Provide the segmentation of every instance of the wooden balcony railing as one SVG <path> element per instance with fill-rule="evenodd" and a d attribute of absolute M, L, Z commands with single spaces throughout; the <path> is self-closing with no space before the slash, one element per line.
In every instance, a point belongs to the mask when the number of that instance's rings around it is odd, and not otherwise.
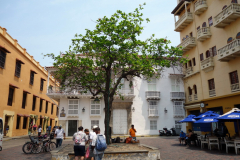
<path fill-rule="evenodd" d="M 210 27 L 202 27 L 204 28 L 200 28 L 197 32 L 197 40 L 202 42 L 211 37 L 212 33 L 211 35 Z"/>
<path fill-rule="evenodd" d="M 195 14 L 198 15 L 202 14 L 206 9 L 207 11 L 208 6 L 206 0 L 198 0 L 195 4 Z"/>
<path fill-rule="evenodd" d="M 240 39 L 236 39 L 225 46 L 219 49 L 218 52 L 218 60 L 224 62 L 230 61 L 230 60 L 240 56 Z"/>
<path fill-rule="evenodd" d="M 160 91 L 146 91 L 145 93 L 146 99 L 160 99 Z"/>
<path fill-rule="evenodd" d="M 171 100 L 179 100 L 182 99 L 180 100 L 185 99 L 185 92 L 170 92 L 170 96 Z"/>
<path fill-rule="evenodd" d="M 189 37 L 185 39 L 182 43 L 177 46 L 178 47 L 182 47 L 183 52 L 185 52 L 191 49 L 196 46 L 196 42 L 195 37 Z"/>
<path fill-rule="evenodd" d="M 231 84 L 231 91 L 233 92 L 240 91 L 239 84 L 240 83 L 234 83 L 236 84 Z"/>
<path fill-rule="evenodd" d="M 209 57 L 205 59 L 206 60 L 201 61 L 201 69 L 205 71 L 206 72 L 212 71 L 214 68 L 214 64 L 213 57 Z"/>
<path fill-rule="evenodd" d="M 193 16 L 191 12 L 187 12 L 183 14 L 175 24 L 175 31 L 180 32 L 189 24 L 193 21 Z"/>
<path fill-rule="evenodd" d="M 211 89 L 213 90 L 209 90 L 209 96 L 211 97 L 216 96 L 216 94 L 215 89 Z"/>

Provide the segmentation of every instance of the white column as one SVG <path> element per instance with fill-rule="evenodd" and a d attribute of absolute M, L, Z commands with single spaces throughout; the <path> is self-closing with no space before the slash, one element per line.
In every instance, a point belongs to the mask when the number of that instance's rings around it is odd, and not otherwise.
<path fill-rule="evenodd" d="M 48 75 L 47 84 L 47 94 L 48 92 L 49 83 L 50 71 L 48 71 Z"/>

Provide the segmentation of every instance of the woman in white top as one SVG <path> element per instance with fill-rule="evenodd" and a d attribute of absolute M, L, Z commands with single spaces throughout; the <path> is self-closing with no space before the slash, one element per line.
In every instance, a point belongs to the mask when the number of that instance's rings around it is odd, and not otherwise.
<path fill-rule="evenodd" d="M 41 136 L 42 129 L 41 125 L 39 125 L 38 130 L 38 137 Z"/>

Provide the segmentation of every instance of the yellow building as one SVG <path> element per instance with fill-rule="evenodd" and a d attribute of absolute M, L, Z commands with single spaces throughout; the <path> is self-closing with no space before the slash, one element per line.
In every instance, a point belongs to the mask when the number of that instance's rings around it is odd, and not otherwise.
<path fill-rule="evenodd" d="M 240 59 L 240 7 L 239 0 L 224 0 L 220 1 L 214 0 L 179 0 L 177 5 L 171 13 L 174 14 L 175 22 L 175 31 L 180 32 L 181 43 L 178 45 L 183 47 L 184 57 L 189 57 L 189 62 L 184 67 L 185 76 L 184 79 L 185 83 L 186 101 L 185 105 L 186 115 L 192 114 L 196 114 L 196 115 L 209 110 L 215 111 L 221 114 L 227 112 L 233 108 L 240 108 L 240 91 L 239 87 Z M 234 123 L 225 123 L 231 135 L 235 134 L 235 130 Z M 198 130 L 200 126 L 192 126 L 192 124 L 188 124 L 187 129 L 193 127 L 194 130 Z"/>
<path fill-rule="evenodd" d="M 16 39 L 14 39 L 7 33 L 5 28 L 0 27 L 0 115 L 3 119 L 4 127 L 4 135 L 10 137 L 26 135 L 31 131 L 31 124 L 42 125 L 43 130 L 46 131 L 46 126 L 49 125 L 53 126 L 57 124 L 58 120 L 57 115 L 58 110 L 57 103 L 51 99 L 46 95 L 48 85 L 54 86 L 56 80 L 51 77 L 48 80 L 48 73 L 43 67 L 39 65 L 39 62 L 35 61 L 32 56 L 27 53 L 25 48 L 23 48 L 18 44 Z"/>

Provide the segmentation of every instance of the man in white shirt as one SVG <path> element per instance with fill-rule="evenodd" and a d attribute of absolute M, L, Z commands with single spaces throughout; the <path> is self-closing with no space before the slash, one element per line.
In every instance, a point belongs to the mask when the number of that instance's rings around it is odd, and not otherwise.
<path fill-rule="evenodd" d="M 104 153 L 104 151 L 97 151 L 95 147 L 97 142 L 98 135 L 102 135 L 100 133 L 100 128 L 98 127 L 96 128 L 95 129 L 96 136 L 94 136 L 92 140 L 91 147 L 92 148 L 95 159 L 96 160 L 102 160 Z M 103 136 L 106 140 L 105 135 L 103 135 Z"/>
<path fill-rule="evenodd" d="M 65 141 L 65 133 L 63 129 L 62 130 L 62 125 L 59 125 L 59 126 L 58 130 L 57 128 L 55 132 L 56 142 L 56 146 L 57 148 L 61 146 L 62 144 L 63 138 Z"/>
<path fill-rule="evenodd" d="M 94 160 L 94 156 L 93 151 L 91 148 L 92 139 L 96 136 L 95 129 L 96 128 L 98 128 L 98 126 L 93 126 L 92 130 L 94 131 L 92 132 L 90 132 L 89 137 L 90 137 L 89 141 L 90 147 L 90 156 L 88 156 L 92 159 L 90 160 Z"/>

